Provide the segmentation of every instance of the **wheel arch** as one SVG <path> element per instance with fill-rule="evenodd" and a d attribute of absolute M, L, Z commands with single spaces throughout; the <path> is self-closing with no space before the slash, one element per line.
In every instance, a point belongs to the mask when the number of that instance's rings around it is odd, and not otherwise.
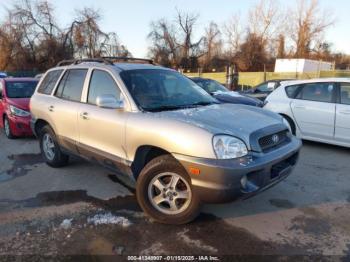
<path fill-rule="evenodd" d="M 291 127 L 293 135 L 296 135 L 296 129 L 297 127 L 295 122 L 294 119 L 287 114 L 283 113 L 280 113 L 281 116 L 287 120 Z"/>
<path fill-rule="evenodd" d="M 135 179 L 136 181 L 141 171 L 147 164 L 148 163 L 155 158 L 164 155 L 173 155 L 169 152 L 159 147 L 150 145 L 143 145 L 139 147 L 138 147 L 136 151 L 134 159 L 131 166 L 131 169 Z"/>
<path fill-rule="evenodd" d="M 41 129 L 45 126 L 48 125 L 52 128 L 50 124 L 46 121 L 42 119 L 37 119 L 35 122 L 34 127 L 34 131 L 37 137 L 39 137 Z"/>

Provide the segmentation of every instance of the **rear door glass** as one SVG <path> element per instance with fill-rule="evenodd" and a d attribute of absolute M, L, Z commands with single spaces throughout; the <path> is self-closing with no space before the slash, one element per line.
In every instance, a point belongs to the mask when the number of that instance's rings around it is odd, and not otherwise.
<path fill-rule="evenodd" d="M 87 69 L 72 69 L 66 71 L 59 85 L 55 95 L 58 97 L 68 100 L 73 101 L 80 102 L 85 80 L 87 73 Z"/>
<path fill-rule="evenodd" d="M 304 84 L 302 91 L 298 94 L 298 98 L 302 99 L 303 100 L 313 101 L 331 103 L 333 100 L 334 95 L 335 87 L 334 83 L 312 83 L 308 84 Z"/>

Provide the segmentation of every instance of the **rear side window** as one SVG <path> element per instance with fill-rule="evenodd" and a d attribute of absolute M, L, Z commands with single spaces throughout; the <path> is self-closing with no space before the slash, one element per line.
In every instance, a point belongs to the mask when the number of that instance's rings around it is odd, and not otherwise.
<path fill-rule="evenodd" d="M 63 71 L 64 70 L 55 70 L 48 73 L 43 80 L 39 88 L 38 89 L 38 93 L 49 95 L 51 94 L 57 82 Z"/>
<path fill-rule="evenodd" d="M 70 70 L 67 70 L 62 79 L 58 87 L 55 95 L 58 97 L 68 100 L 73 101 L 80 102 L 85 79 L 87 73 L 87 69 L 74 69 Z"/>
<path fill-rule="evenodd" d="M 308 84 L 305 84 L 303 87 L 301 92 L 299 93 L 297 98 L 304 100 L 305 100 L 330 103 L 333 101 L 333 96 L 335 88 L 335 85 L 332 83 L 312 83 Z"/>
<path fill-rule="evenodd" d="M 291 85 L 293 86 L 288 86 L 285 88 L 287 96 L 290 98 L 295 98 L 299 89 L 300 86 L 298 85 Z"/>
<path fill-rule="evenodd" d="M 104 71 L 98 70 L 94 70 L 91 78 L 88 97 L 88 102 L 89 104 L 96 105 L 96 101 L 98 96 L 105 95 L 113 95 L 116 99 L 120 99 L 120 90 L 115 81 L 110 74 Z"/>
<path fill-rule="evenodd" d="M 340 87 L 340 94 L 341 100 L 341 104 L 350 105 L 350 83 L 342 83 Z"/>

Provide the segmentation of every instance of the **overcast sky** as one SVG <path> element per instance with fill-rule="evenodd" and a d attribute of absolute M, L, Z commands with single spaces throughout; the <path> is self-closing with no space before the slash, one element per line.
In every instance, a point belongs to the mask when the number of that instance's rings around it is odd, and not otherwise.
<path fill-rule="evenodd" d="M 146 56 L 148 43 L 146 37 L 150 28 L 150 22 L 159 18 L 166 17 L 171 18 L 174 16 L 176 8 L 186 11 L 199 13 L 200 17 L 196 33 L 199 34 L 203 32 L 205 26 L 212 20 L 221 25 L 234 13 L 239 12 L 243 15 L 245 15 L 250 6 L 254 5 L 259 0 L 97 0 L 50 0 L 56 8 L 56 15 L 61 25 L 65 26 L 69 24 L 73 17 L 77 8 L 88 7 L 93 7 L 99 9 L 103 18 L 101 24 L 103 30 L 108 32 L 115 31 L 119 36 L 123 44 L 125 44 L 134 56 L 142 57 Z M 326 39 L 334 44 L 333 48 L 337 51 L 341 51 L 350 54 L 350 0 L 320 0 L 322 7 L 333 12 L 336 22 L 327 32 Z M 0 0 L 0 20 L 5 12 L 5 7 L 8 7 L 17 0 Z M 290 6 L 296 3 L 297 0 L 279 0 L 283 6 Z"/>

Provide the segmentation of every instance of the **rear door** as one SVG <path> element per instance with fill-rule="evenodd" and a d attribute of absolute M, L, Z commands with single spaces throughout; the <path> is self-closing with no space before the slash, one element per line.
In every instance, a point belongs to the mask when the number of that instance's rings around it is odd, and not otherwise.
<path fill-rule="evenodd" d="M 340 142 L 350 143 L 350 83 L 340 83 L 340 97 L 339 102 L 336 106 L 336 114 L 335 135 L 335 139 L 339 141 Z"/>
<path fill-rule="evenodd" d="M 78 113 L 81 102 L 83 88 L 85 84 L 85 81 L 88 70 L 86 69 L 68 69 L 64 74 L 54 94 L 54 99 L 50 101 L 49 110 L 54 119 L 56 135 L 58 136 L 61 144 L 68 149 L 72 151 L 76 151 L 76 145 L 79 141 L 78 122 Z"/>
<path fill-rule="evenodd" d="M 309 83 L 303 85 L 298 95 L 291 103 L 292 112 L 299 128 L 300 128 L 302 135 L 322 139 L 334 139 L 335 117 L 335 111 L 336 107 L 335 103 L 336 85 L 333 83 Z"/>

